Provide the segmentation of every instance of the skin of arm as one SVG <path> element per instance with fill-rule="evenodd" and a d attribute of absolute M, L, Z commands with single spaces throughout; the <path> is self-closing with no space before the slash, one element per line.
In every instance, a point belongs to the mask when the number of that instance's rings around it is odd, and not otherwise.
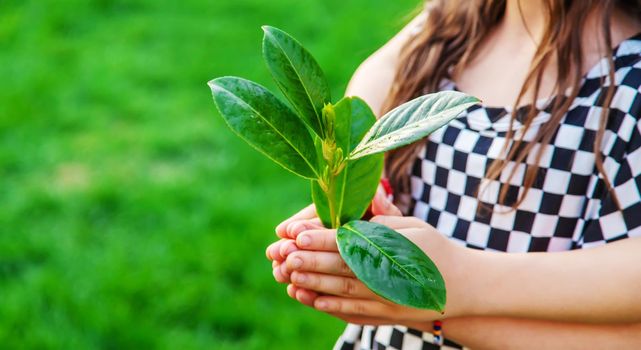
<path fill-rule="evenodd" d="M 474 305 L 471 309 L 471 315 L 492 315 L 588 323 L 629 322 L 641 322 L 641 300 L 639 294 L 641 284 L 641 238 L 630 238 L 605 245 L 597 248 L 554 253 L 534 253 L 512 254 L 473 251 L 466 253 L 472 265 L 481 271 L 474 280 L 468 282 L 472 290 L 479 291 L 471 296 Z"/>
<path fill-rule="evenodd" d="M 641 324 L 595 325 L 591 324 L 563 323 L 535 320 L 507 318 L 469 317 L 471 318 L 449 319 L 443 322 L 443 332 L 448 338 L 475 350 L 506 349 L 521 350 L 556 349 L 572 350 L 595 349 L 638 349 L 641 345 Z M 431 331 L 431 326 L 424 331 Z"/>
<path fill-rule="evenodd" d="M 403 46 L 411 36 L 412 31 L 419 26 L 424 19 L 425 14 L 423 13 L 416 17 L 408 24 L 394 37 L 390 40 L 382 47 L 366 59 L 357 69 L 350 80 L 345 93 L 346 96 L 358 96 L 368 103 L 377 116 L 381 117 L 381 109 L 392 85 L 395 76 L 397 61 Z"/>

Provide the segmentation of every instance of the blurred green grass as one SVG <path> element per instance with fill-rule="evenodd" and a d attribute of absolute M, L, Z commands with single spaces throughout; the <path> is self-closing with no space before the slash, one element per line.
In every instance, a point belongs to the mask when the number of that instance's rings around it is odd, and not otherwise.
<path fill-rule="evenodd" d="M 273 281 L 263 250 L 274 239 L 273 226 L 309 202 L 308 185 L 275 165 L 231 134 L 215 111 L 206 81 L 219 75 L 240 75 L 275 89 L 260 56 L 261 24 L 272 24 L 291 33 L 307 46 L 327 72 L 335 99 L 340 96 L 356 66 L 400 28 L 420 1 L 259 0 L 175 1 L 163 0 L 4 0 L 0 2 L 0 238 L 0 342 L 2 348 L 61 349 L 81 348 L 254 349 L 330 348 L 343 326 L 341 322 L 303 307 L 287 297 L 282 286 Z"/>

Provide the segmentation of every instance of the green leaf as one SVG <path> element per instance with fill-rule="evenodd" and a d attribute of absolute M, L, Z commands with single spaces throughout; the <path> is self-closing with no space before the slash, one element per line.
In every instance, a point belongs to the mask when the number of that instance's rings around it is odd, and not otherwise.
<path fill-rule="evenodd" d="M 298 117 L 283 103 L 265 88 L 253 82 L 237 77 L 223 77 L 211 80 L 208 84 L 212 90 L 214 101 L 220 113 L 233 131 L 255 148 L 286 169 L 300 176 L 313 179 L 318 177 L 316 154 L 311 136 L 307 131 Z"/>
<path fill-rule="evenodd" d="M 337 241 L 340 254 L 359 280 L 377 294 L 395 303 L 412 307 L 440 311 L 444 309 L 446 301 L 446 292 L 444 280 L 436 266 L 422 250 L 401 234 L 383 225 L 359 220 L 349 222 L 338 229 L 337 236 Z"/>
<path fill-rule="evenodd" d="M 328 205 L 330 200 L 335 206 L 338 225 L 353 220 L 362 218 L 370 203 L 376 191 L 381 176 L 383 165 L 383 154 L 377 154 L 355 160 L 347 160 L 345 167 L 334 179 L 334 184 L 330 190 L 329 194 L 325 193 L 316 180 L 312 182 L 312 198 L 315 204 L 320 219 L 326 227 L 332 227 L 331 212 Z M 334 130 L 336 145 L 343 150 L 343 154 L 347 154 L 352 150 L 367 131 L 375 123 L 376 118 L 367 104 L 359 98 L 353 97 L 347 97 L 340 100 L 334 107 L 335 117 Z"/>
<path fill-rule="evenodd" d="M 294 107 L 305 124 L 319 136 L 325 136 L 322 120 L 322 112 L 323 106 L 331 101 L 329 85 L 319 65 L 307 50 L 291 36 L 279 29 L 268 26 L 263 26 L 264 33 L 263 44 L 263 56 L 270 71 L 279 88 Z"/>
<path fill-rule="evenodd" d="M 336 185 L 328 198 L 326 193 L 321 189 L 317 181 L 312 181 L 312 199 L 316 207 L 317 213 L 322 222 L 325 227 L 332 228 L 332 223 L 329 207 L 329 200 L 332 200 L 337 205 L 338 225 L 353 220 L 362 218 L 365 212 L 369 206 L 378 186 L 382 172 L 384 159 L 382 154 L 377 154 L 348 162 L 344 170 L 335 179 Z"/>
<path fill-rule="evenodd" d="M 425 137 L 446 124 L 468 108 L 481 101 L 477 98 L 455 91 L 443 91 L 419 97 L 401 105 L 386 114 L 372 127 L 350 155 L 350 158 L 354 159 L 373 154 L 384 152 L 412 143 Z"/>
<path fill-rule="evenodd" d="M 337 197 L 339 205 L 339 222 L 342 223 L 361 218 L 369 206 L 379 184 L 383 168 L 384 158 L 382 154 L 378 154 L 356 160 L 349 160 L 346 167 L 341 174 L 343 178 L 339 187 L 341 192 Z M 336 106 L 337 114 L 335 132 L 337 145 L 345 150 L 344 155 L 349 154 L 356 146 L 366 133 L 376 121 L 376 117 L 367 104 L 361 99 L 357 97 L 347 97 L 338 102 Z M 343 105 L 349 106 L 349 115 L 347 109 Z M 346 130 L 350 130 L 349 134 Z"/>
<path fill-rule="evenodd" d="M 334 107 L 336 115 L 335 128 L 335 134 L 337 145 L 343 149 L 346 155 L 350 153 L 357 145 L 376 121 L 376 117 L 365 101 L 358 97 L 344 97 Z"/>

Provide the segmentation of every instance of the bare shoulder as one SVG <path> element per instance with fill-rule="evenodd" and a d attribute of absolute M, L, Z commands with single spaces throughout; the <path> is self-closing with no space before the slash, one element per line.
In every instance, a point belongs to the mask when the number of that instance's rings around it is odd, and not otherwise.
<path fill-rule="evenodd" d="M 376 115 L 380 117 L 381 108 L 393 82 L 398 62 L 399 55 L 404 45 L 422 28 L 426 15 L 425 10 L 411 21 L 397 34 L 384 45 L 370 56 L 357 68 L 348 85 L 345 95 L 350 96 L 358 96 L 364 100 L 369 104 Z"/>

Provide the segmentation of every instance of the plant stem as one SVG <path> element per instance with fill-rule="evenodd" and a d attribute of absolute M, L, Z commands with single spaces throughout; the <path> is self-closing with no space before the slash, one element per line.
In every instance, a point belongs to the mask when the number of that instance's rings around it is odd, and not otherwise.
<path fill-rule="evenodd" d="M 340 221 L 337 212 L 335 197 L 336 176 L 331 173 L 328 179 L 328 183 L 326 195 L 328 202 L 331 220 L 331 228 L 338 228 L 340 225 Z"/>

